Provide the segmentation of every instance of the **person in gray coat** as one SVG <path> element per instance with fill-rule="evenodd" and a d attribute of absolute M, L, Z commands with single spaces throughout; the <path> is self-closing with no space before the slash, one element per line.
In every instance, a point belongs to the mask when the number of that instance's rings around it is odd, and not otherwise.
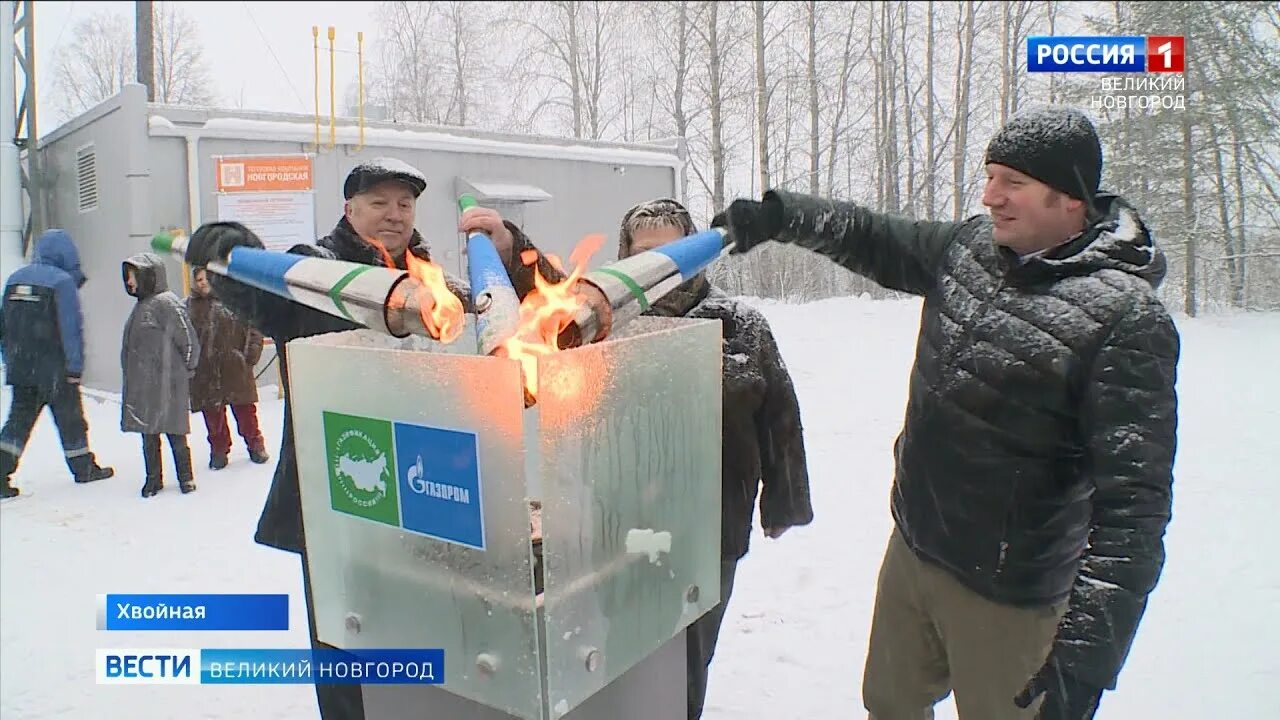
<path fill-rule="evenodd" d="M 160 435 L 168 436 L 181 491 L 185 494 L 196 489 L 187 437 L 190 431 L 189 382 L 199 362 L 200 350 L 198 338 L 182 301 L 168 289 L 165 269 L 159 256 L 148 252 L 134 255 L 123 263 L 122 271 L 127 292 L 137 298 L 137 304 L 127 320 L 123 337 L 121 356 L 123 374 L 122 431 L 142 433 L 146 478 L 140 495 L 145 498 L 153 496 L 163 488 L 163 472 Z"/>

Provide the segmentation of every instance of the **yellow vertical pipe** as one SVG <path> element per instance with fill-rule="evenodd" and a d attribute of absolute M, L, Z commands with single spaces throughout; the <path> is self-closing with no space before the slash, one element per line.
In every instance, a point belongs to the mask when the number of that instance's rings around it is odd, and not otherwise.
<path fill-rule="evenodd" d="M 334 26 L 328 26 L 328 33 L 330 56 L 330 130 L 329 148 L 336 147 L 336 110 L 335 87 L 336 82 L 335 77 L 335 48 L 334 43 L 336 32 Z"/>
<path fill-rule="evenodd" d="M 365 143 L 364 138 L 364 98 L 363 75 L 363 31 L 357 32 L 358 48 L 358 94 L 359 116 L 359 147 L 363 148 Z"/>
<path fill-rule="evenodd" d="M 315 131 L 315 145 L 318 152 L 320 145 L 320 120 L 319 116 L 320 108 L 320 101 L 318 69 L 319 57 L 319 48 L 318 44 L 319 30 L 318 26 L 313 26 L 312 30 L 313 34 L 313 72 L 315 104 L 314 109 Z"/>

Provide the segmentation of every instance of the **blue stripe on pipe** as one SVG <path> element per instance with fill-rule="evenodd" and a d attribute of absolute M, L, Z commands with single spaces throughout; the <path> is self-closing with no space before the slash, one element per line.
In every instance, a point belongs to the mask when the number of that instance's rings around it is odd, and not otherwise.
<path fill-rule="evenodd" d="M 478 350 L 486 355 L 517 331 L 519 316 L 519 302 L 506 268 L 489 236 L 481 232 L 474 232 L 469 235 L 466 246 L 468 271 L 472 303 L 476 308 L 476 326 Z M 485 307 L 481 300 L 487 293 L 489 305 Z"/>
<path fill-rule="evenodd" d="M 508 273 L 491 239 L 484 233 L 477 232 L 470 235 L 467 242 L 468 277 L 473 295 L 478 295 L 489 289 L 492 284 L 514 289 Z"/>
<path fill-rule="evenodd" d="M 688 280 L 717 259 L 724 246 L 724 235 L 716 229 L 703 231 L 652 250 L 671 259 L 675 264 L 683 280 Z"/>
<path fill-rule="evenodd" d="M 230 254 L 230 261 L 227 267 L 227 276 L 258 288 L 286 298 L 292 298 L 285 280 L 286 273 L 297 263 L 306 259 L 306 256 L 244 247 L 234 247 Z"/>

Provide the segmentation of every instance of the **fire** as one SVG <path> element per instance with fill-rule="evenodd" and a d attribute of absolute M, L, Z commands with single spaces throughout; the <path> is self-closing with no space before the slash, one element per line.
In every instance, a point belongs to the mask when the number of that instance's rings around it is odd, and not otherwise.
<path fill-rule="evenodd" d="M 410 252 L 406 252 L 407 271 L 421 283 L 416 292 L 424 325 L 444 343 L 450 343 L 457 339 L 461 333 L 464 325 L 464 312 L 461 300 L 448 288 L 442 267 L 432 262 L 419 259 Z"/>
<path fill-rule="evenodd" d="M 569 325 L 575 312 L 584 302 L 575 289 L 576 282 L 585 272 L 590 257 L 602 247 L 605 239 L 603 235 L 589 235 L 572 250 L 569 259 L 574 268 L 562 282 L 552 282 L 544 278 L 536 266 L 537 253 L 529 249 L 521 253 L 521 261 L 526 265 L 533 265 L 535 288 L 521 302 L 517 332 L 497 349 L 496 355 L 517 360 L 521 363 L 526 396 L 531 399 L 537 399 L 539 386 L 538 369 L 538 358 L 559 351 L 558 337 Z M 558 270 L 564 272 L 558 257 L 547 254 L 548 261 Z"/>
<path fill-rule="evenodd" d="M 420 283 L 415 293 L 420 306 L 420 313 L 424 324 L 434 337 L 445 343 L 453 342 L 461 334 L 465 320 L 462 302 L 449 288 L 446 282 L 443 269 L 435 263 L 418 258 L 412 252 L 405 250 L 407 272 Z M 375 238 L 362 235 L 363 239 L 379 252 L 386 267 L 398 270 L 392 257 L 383 244 Z"/>

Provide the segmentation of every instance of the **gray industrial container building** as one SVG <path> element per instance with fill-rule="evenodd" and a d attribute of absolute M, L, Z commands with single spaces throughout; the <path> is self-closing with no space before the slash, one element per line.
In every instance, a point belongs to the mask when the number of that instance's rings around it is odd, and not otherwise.
<path fill-rule="evenodd" d="M 428 188 L 418 202 L 416 226 L 431 246 L 434 258 L 452 272 L 464 272 L 456 199 L 461 192 L 473 192 L 483 205 L 494 207 L 522 227 L 544 251 L 558 254 L 566 263 L 572 247 L 588 234 L 606 234 L 605 247 L 592 258 L 591 267 L 616 259 L 616 232 L 622 213 L 635 202 L 658 196 L 681 197 L 680 177 L 684 151 L 680 143 L 622 144 L 496 134 L 463 129 L 376 122 L 364 124 L 363 139 L 355 119 L 337 119 L 332 137 L 328 118 L 321 119 L 319 148 L 314 116 L 149 105 L 142 85 L 126 85 L 122 92 L 42 138 L 39 160 L 44 178 L 42 190 L 47 226 L 65 228 L 77 243 L 88 280 L 81 293 L 85 316 L 86 386 L 116 392 L 122 383 L 119 357 L 122 329 L 134 302 L 122 289 L 121 262 L 130 255 L 149 249 L 150 238 L 159 230 L 179 227 L 189 232 L 201 223 L 219 219 L 216 158 L 249 155 L 309 155 L 312 163 L 315 233 L 325 236 L 343 214 L 342 182 L 353 165 L 380 156 L 392 156 L 420 168 L 428 178 Z M 169 260 L 168 278 L 171 289 L 183 292 L 182 264 Z"/>

